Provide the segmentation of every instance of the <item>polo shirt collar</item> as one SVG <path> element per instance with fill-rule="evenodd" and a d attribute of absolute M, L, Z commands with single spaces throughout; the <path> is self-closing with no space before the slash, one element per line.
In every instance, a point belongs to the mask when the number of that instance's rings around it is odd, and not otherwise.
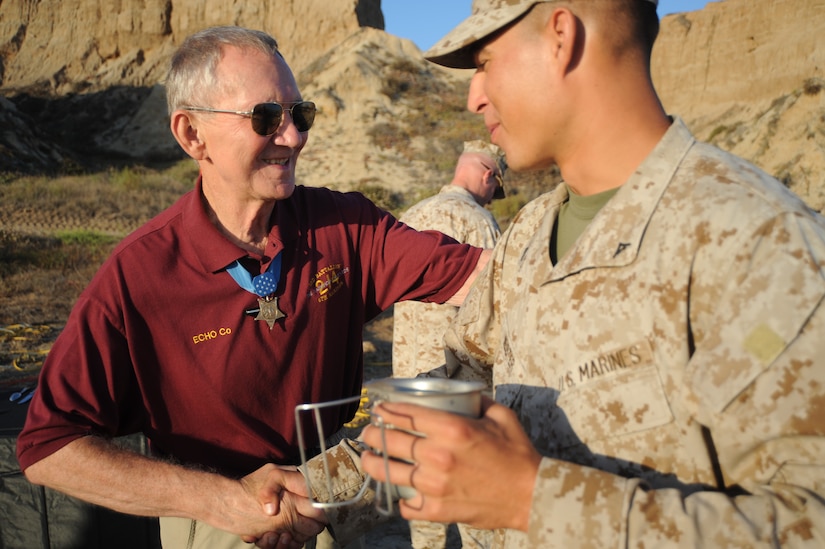
<path fill-rule="evenodd" d="M 228 240 L 210 220 L 203 203 L 202 178 L 199 175 L 193 192 L 189 193 L 187 201 L 183 209 L 183 222 L 186 234 L 204 270 L 213 273 L 221 271 L 235 261 L 247 257 L 249 253 Z M 273 251 L 273 255 L 284 248 L 280 243 L 280 232 L 277 227 L 272 227 L 270 232 L 267 252 Z M 278 211 L 283 211 L 287 208 L 280 208 L 281 201 L 276 203 L 273 215 Z"/>

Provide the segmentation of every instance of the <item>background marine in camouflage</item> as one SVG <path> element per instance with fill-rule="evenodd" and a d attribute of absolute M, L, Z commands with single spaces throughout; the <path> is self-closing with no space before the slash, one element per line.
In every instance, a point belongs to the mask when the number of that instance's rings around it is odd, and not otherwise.
<path fill-rule="evenodd" d="M 495 199 L 504 197 L 503 176 L 506 171 L 506 163 L 499 148 L 480 140 L 464 142 L 463 151 L 457 161 L 453 179 L 436 194 L 415 204 L 400 217 L 401 221 L 420 231 L 437 230 L 461 242 L 484 248 L 492 248 L 500 235 L 500 229 L 492 213 L 484 207 Z M 458 311 L 458 306 L 408 301 L 394 305 L 392 363 L 393 377 L 409 378 L 442 366 L 445 360 L 443 344 L 444 333 Z M 412 521 L 410 527 L 412 548 L 417 549 L 439 549 L 446 546 L 447 524 Z"/>
<path fill-rule="evenodd" d="M 457 162 L 453 179 L 436 194 L 415 204 L 400 216 L 401 221 L 420 231 L 433 230 L 444 233 L 460 242 L 483 248 L 493 248 L 501 230 L 491 212 L 484 207 L 498 196 L 503 196 L 502 178 L 506 168 L 502 153 L 493 145 L 480 141 L 467 141 Z M 414 302 L 399 302 L 394 306 L 392 364 L 394 377 L 414 377 L 444 364 L 443 334 L 459 308 L 454 306 Z"/>

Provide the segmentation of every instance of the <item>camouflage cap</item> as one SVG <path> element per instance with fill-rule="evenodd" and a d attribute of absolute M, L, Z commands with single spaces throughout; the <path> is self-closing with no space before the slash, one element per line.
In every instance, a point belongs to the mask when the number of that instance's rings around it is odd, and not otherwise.
<path fill-rule="evenodd" d="M 472 47 L 476 42 L 486 37 L 522 16 L 535 4 L 540 3 L 535 0 L 473 0 L 471 16 L 463 21 L 449 33 L 429 49 L 424 55 L 426 59 L 437 64 L 454 68 L 475 68 Z M 658 7 L 658 0 L 644 0 L 654 4 Z"/>
<path fill-rule="evenodd" d="M 485 154 L 492 158 L 495 161 L 501 176 L 507 171 L 507 165 L 505 160 L 503 151 L 497 146 L 488 142 L 480 140 L 464 141 L 463 153 L 480 153 Z"/>

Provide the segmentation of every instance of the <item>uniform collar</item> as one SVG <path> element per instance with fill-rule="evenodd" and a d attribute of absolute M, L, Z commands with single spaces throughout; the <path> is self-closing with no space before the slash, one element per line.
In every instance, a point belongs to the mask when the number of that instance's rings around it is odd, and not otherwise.
<path fill-rule="evenodd" d="M 449 194 L 456 195 L 460 196 L 464 198 L 468 198 L 474 202 L 475 202 L 474 196 L 466 189 L 460 186 L 451 184 L 446 184 L 448 185 L 443 186 L 439 192 L 439 194 Z"/>
<path fill-rule="evenodd" d="M 613 197 L 596 216 L 567 255 L 554 267 L 548 280 L 557 280 L 584 269 L 600 267 L 619 267 L 628 265 L 635 261 L 650 221 L 662 196 L 671 183 L 673 176 L 682 160 L 696 140 L 680 118 L 674 117 L 673 122 L 658 144 Z M 566 199 L 568 191 L 566 185 L 561 185 L 554 191 L 558 196 L 554 202 L 559 205 Z M 554 214 L 549 225 L 551 231 Z"/>

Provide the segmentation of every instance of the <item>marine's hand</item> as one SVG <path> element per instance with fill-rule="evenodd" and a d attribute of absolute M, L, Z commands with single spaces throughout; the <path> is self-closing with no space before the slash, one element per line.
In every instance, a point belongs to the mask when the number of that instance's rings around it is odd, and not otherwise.
<path fill-rule="evenodd" d="M 522 428 L 515 413 L 489 399 L 484 399 L 482 418 L 472 419 L 415 405 L 385 402 L 375 408 L 372 413 L 395 428 L 385 430 L 387 454 L 402 461 L 390 460 L 389 479 L 394 484 L 411 486 L 417 490 L 416 496 L 400 502 L 401 513 L 405 518 L 465 523 L 479 528 L 514 528 L 527 531 L 533 487 L 541 458 Z M 375 452 L 365 452 L 362 457 L 363 469 L 378 481 L 386 480 L 384 459 Z M 379 452 L 382 446 L 381 428 L 371 424 L 363 432 L 363 441 Z M 418 437 L 403 430 L 423 433 L 425 437 Z"/>
<path fill-rule="evenodd" d="M 225 507 L 225 512 L 230 514 L 227 518 L 235 523 L 233 531 L 237 531 L 245 542 L 255 543 L 260 547 L 281 547 L 298 548 L 325 528 L 326 518 L 322 510 L 315 509 L 307 497 L 307 487 L 303 476 L 293 468 L 286 468 L 267 464 L 238 481 L 243 495 L 239 501 Z"/>

